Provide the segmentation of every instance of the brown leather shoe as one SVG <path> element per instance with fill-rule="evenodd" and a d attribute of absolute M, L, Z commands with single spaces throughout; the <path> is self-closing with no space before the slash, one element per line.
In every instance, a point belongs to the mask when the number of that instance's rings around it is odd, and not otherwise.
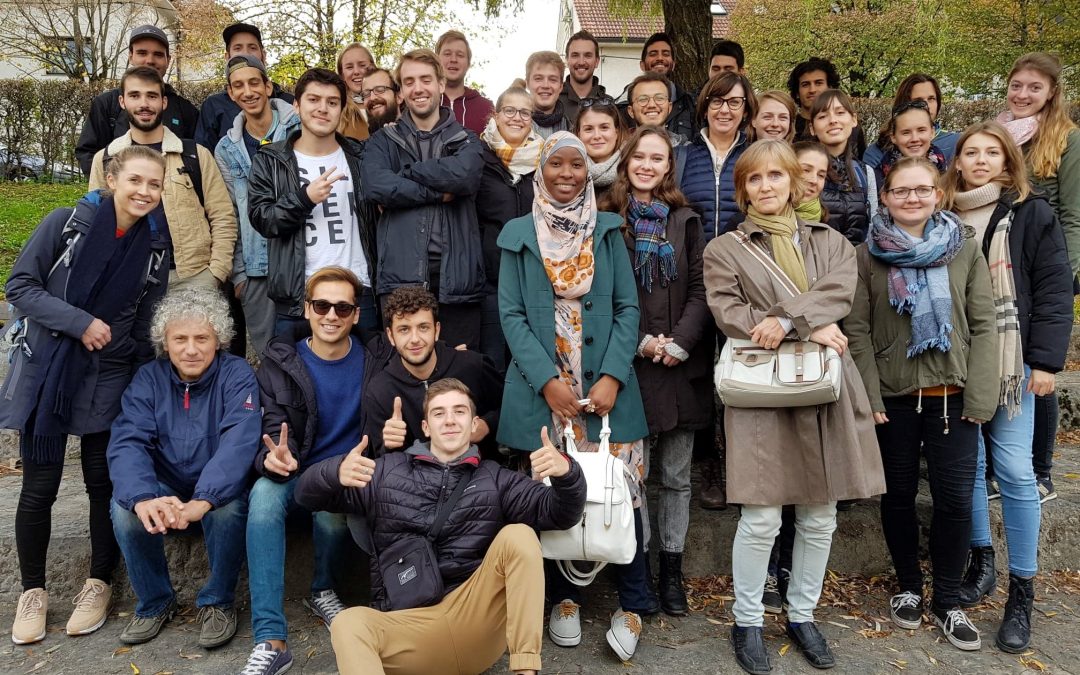
<path fill-rule="evenodd" d="M 701 491 L 699 495 L 700 506 L 704 509 L 711 510 L 721 510 L 727 508 L 726 493 L 723 481 L 723 470 L 718 460 L 709 460 L 700 464 L 701 482 Z"/>

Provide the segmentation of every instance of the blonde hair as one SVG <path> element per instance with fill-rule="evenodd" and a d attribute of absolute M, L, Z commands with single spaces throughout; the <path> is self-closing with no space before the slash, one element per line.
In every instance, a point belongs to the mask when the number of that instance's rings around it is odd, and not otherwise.
<path fill-rule="evenodd" d="M 371 50 L 364 45 L 358 42 L 353 42 L 345 46 L 339 53 L 336 62 L 336 70 L 339 75 L 343 75 L 342 70 L 342 65 L 345 54 L 353 50 L 358 49 L 365 52 L 371 64 L 372 68 L 378 68 Z"/>
<path fill-rule="evenodd" d="M 447 42 L 454 41 L 462 41 L 465 45 L 468 59 L 471 65 L 472 57 L 471 47 L 468 40 L 463 32 L 456 30 L 448 30 L 439 37 L 436 43 L 435 52 L 437 54 L 441 53 L 442 48 Z"/>
<path fill-rule="evenodd" d="M 1014 190 L 1017 194 L 1016 204 L 1023 201 L 1031 194 L 1031 186 L 1027 176 L 1027 171 L 1022 153 L 1009 132 L 1000 124 L 994 120 L 988 120 L 971 125 L 964 130 L 957 143 L 954 158 L 943 180 L 943 208 L 953 210 L 957 193 L 971 189 L 964 180 L 960 170 L 959 161 L 965 144 L 975 135 L 982 134 L 992 137 L 999 143 L 1005 156 L 1005 164 L 1002 173 L 991 181 L 1002 186 L 1003 190 Z"/>
<path fill-rule="evenodd" d="M 780 90 L 768 90 L 756 95 L 757 101 L 757 111 L 754 113 L 760 112 L 763 102 L 767 100 L 772 100 L 778 102 L 786 108 L 789 114 L 789 129 L 783 140 L 792 143 L 795 135 L 796 111 L 796 106 L 794 101 L 788 93 Z M 757 135 L 756 129 L 753 126 L 753 119 L 751 119 L 751 133 L 755 139 Z"/>
<path fill-rule="evenodd" d="M 746 188 L 746 180 L 751 173 L 762 168 L 771 162 L 776 165 L 788 175 L 790 182 L 789 204 L 794 207 L 799 204 L 805 191 L 805 184 L 802 178 L 802 170 L 795 152 L 790 144 L 781 140 L 769 139 L 754 142 L 744 151 L 735 164 L 734 177 L 736 202 L 742 212 L 747 213 L 750 202 Z"/>
<path fill-rule="evenodd" d="M 564 61 L 560 55 L 553 51 L 541 51 L 532 53 L 526 61 L 526 79 L 536 66 L 545 65 L 555 66 L 560 72 L 560 78 L 565 72 L 566 66 Z"/>
<path fill-rule="evenodd" d="M 147 160 L 159 166 L 164 173 L 166 166 L 166 162 L 162 153 L 147 146 L 137 145 L 131 145 L 122 149 L 110 157 L 104 168 L 105 175 L 117 178 L 127 162 L 134 159 L 142 159 Z"/>
<path fill-rule="evenodd" d="M 428 65 L 434 68 L 437 79 L 441 81 L 445 80 L 445 75 L 441 63 L 434 52 L 429 49 L 417 49 L 408 52 L 402 55 L 393 73 L 393 80 L 399 83 L 401 82 L 401 69 L 403 64 L 409 61 L 423 63 Z"/>
<path fill-rule="evenodd" d="M 926 171 L 931 178 L 932 186 L 936 189 L 941 190 L 941 176 L 937 167 L 924 157 L 903 157 L 895 163 L 890 171 L 886 176 L 880 188 L 881 195 L 885 193 L 892 187 L 895 177 L 900 171 L 913 168 L 920 168 Z"/>
<path fill-rule="evenodd" d="M 1006 81 L 1011 81 L 1016 74 L 1023 70 L 1032 70 L 1050 80 L 1053 91 L 1040 113 L 1041 118 L 1038 131 L 1024 151 L 1025 156 L 1033 176 L 1039 179 L 1045 179 L 1056 176 L 1066 146 L 1068 134 L 1078 127 L 1069 119 L 1066 107 L 1063 84 L 1061 80 L 1062 68 L 1061 61 L 1057 56 L 1044 52 L 1032 52 L 1017 58 Z"/>

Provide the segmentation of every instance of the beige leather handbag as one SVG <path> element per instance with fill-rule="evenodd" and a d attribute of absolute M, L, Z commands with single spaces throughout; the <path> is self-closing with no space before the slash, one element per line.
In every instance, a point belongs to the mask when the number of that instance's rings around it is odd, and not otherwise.
<path fill-rule="evenodd" d="M 727 406 L 741 408 L 764 408 L 809 406 L 833 403 L 839 398 L 842 379 L 840 355 L 832 348 L 808 341 L 784 341 L 775 349 L 766 349 L 747 339 L 728 338 L 722 350 L 714 371 L 714 382 L 721 401 Z M 794 297 L 800 292 L 773 259 L 751 242 L 745 233 L 735 231 L 728 234 L 737 239 L 747 252 L 760 262 L 779 284 Z"/>

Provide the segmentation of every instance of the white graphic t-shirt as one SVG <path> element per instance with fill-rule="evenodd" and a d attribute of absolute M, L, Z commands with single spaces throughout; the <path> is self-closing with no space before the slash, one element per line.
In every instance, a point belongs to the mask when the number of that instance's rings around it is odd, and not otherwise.
<path fill-rule="evenodd" d="M 339 147 L 336 153 L 321 157 L 309 156 L 293 150 L 298 164 L 301 184 L 304 188 L 331 167 L 337 167 L 332 175 L 344 174 L 345 177 L 333 183 L 332 191 L 326 199 L 314 207 L 308 217 L 304 231 L 305 249 L 305 280 L 322 268 L 329 265 L 343 266 L 353 271 L 365 287 L 370 287 L 369 269 L 358 232 L 356 217 L 350 197 L 353 180 L 344 151 Z"/>

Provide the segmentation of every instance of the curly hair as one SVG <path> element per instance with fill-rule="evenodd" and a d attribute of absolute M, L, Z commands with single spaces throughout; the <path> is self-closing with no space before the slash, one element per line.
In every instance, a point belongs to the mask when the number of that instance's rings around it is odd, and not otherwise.
<path fill-rule="evenodd" d="M 169 293 L 159 302 L 155 308 L 150 330 L 151 340 L 158 356 L 165 354 L 166 332 L 169 324 L 175 321 L 195 320 L 207 322 L 217 337 L 219 351 L 227 347 L 235 335 L 234 327 L 227 303 L 221 293 L 201 288 L 192 288 Z"/>
<path fill-rule="evenodd" d="M 403 286 L 393 290 L 382 303 L 384 325 L 387 329 L 391 328 L 395 317 L 405 317 L 426 309 L 431 311 L 435 321 L 438 321 L 438 302 L 433 294 L 421 286 Z"/>

